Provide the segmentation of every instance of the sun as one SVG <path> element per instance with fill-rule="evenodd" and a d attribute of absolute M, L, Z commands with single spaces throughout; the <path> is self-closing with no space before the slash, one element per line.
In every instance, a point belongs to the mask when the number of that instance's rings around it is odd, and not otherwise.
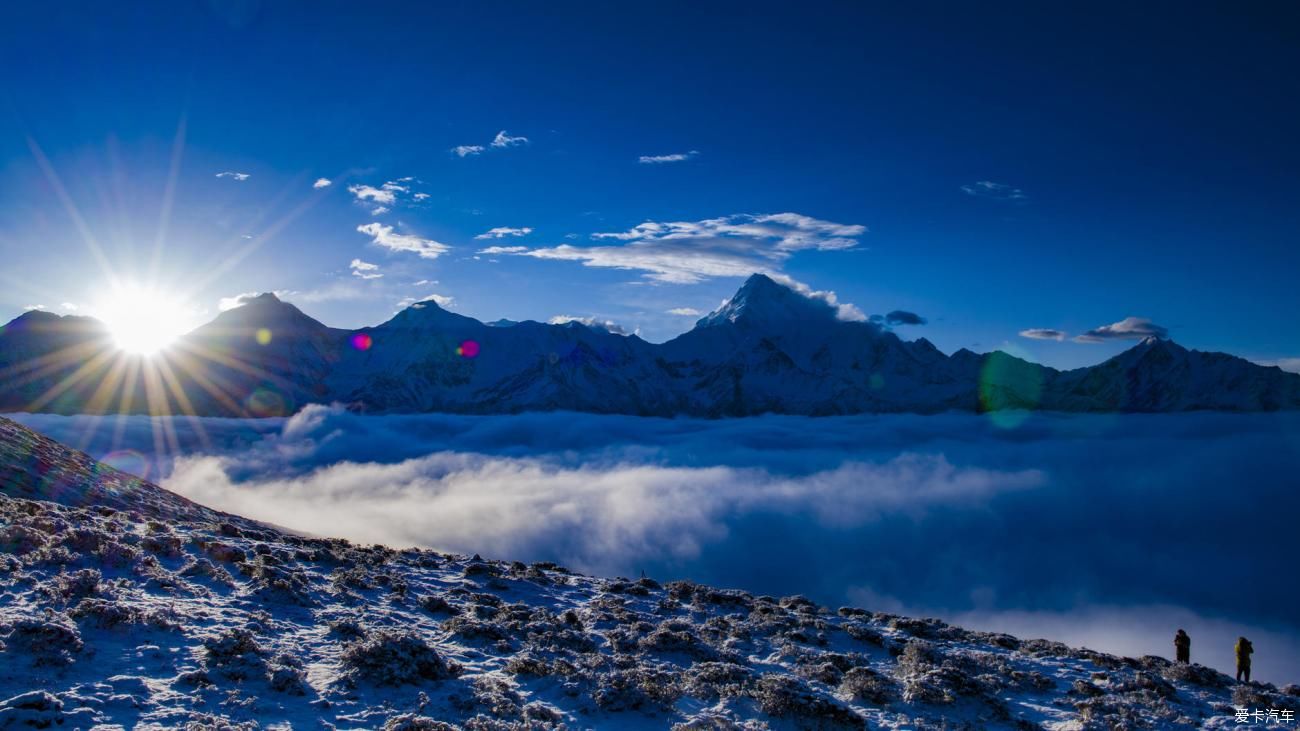
<path fill-rule="evenodd" d="M 113 289 L 93 310 L 96 317 L 105 323 L 119 348 L 128 352 L 146 356 L 154 355 L 191 329 L 190 310 L 181 299 L 162 291 L 133 285 L 124 285 Z"/>

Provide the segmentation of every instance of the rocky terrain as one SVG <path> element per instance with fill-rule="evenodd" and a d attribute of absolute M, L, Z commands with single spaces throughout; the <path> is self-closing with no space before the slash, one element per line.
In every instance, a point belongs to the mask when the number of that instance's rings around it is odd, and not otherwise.
<path fill-rule="evenodd" d="M 116 351 L 105 329 L 92 319 L 31 311 L 0 329 L 0 411 L 278 416 L 291 414 L 307 403 L 343 403 L 358 411 L 493 414 L 562 410 L 636 415 L 721 417 L 774 413 L 810 415 L 1034 409 L 1076 412 L 1270 411 L 1300 409 L 1300 376 L 1224 354 L 1189 350 L 1168 340 L 1151 338 L 1096 366 L 1063 372 L 998 351 L 980 354 L 963 349 L 948 356 L 923 338 L 907 342 L 875 321 L 842 321 L 835 306 L 756 274 L 727 302 L 679 337 L 659 345 L 574 321 L 563 325 L 502 321 L 489 324 L 445 310 L 433 302 L 417 302 L 379 326 L 352 331 L 329 328 L 269 293 L 256 297 L 182 338 L 162 355 L 142 364 Z"/>
<path fill-rule="evenodd" d="M 552 564 L 531 564 L 303 536 L 202 508 L 0 418 L 0 728 L 352 728 L 419 729 L 673 728 L 822 729 L 855 728 L 1237 728 L 1236 709 L 1282 711 L 1300 706 L 1300 686 L 1240 685 L 1212 669 L 1153 657 L 1127 658 L 849 607 L 830 610 L 799 596 L 769 597 L 685 582 L 581 576 Z M 1255 727 L 1292 728 L 1278 716 Z"/>

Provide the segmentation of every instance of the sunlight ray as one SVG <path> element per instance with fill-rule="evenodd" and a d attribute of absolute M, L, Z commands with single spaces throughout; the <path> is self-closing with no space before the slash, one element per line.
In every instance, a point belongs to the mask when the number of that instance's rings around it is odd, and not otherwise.
<path fill-rule="evenodd" d="M 28 145 L 37 162 L 67 213 L 72 219 L 89 251 L 98 264 L 109 282 L 115 284 L 117 280 L 117 275 L 96 238 L 63 184 L 57 173 L 39 145 L 33 137 L 27 136 Z"/>
<path fill-rule="evenodd" d="M 190 353 L 173 353 L 178 360 L 177 364 L 196 385 L 218 401 L 223 406 L 227 408 L 229 414 L 239 416 L 248 416 L 247 410 L 210 378 L 204 364 Z"/>
<path fill-rule="evenodd" d="M 150 259 L 149 276 L 151 282 L 158 282 L 164 247 L 170 224 L 176 189 L 178 184 L 185 143 L 187 128 L 187 116 L 182 112 L 177 128 L 172 148 L 167 180 L 164 190 L 157 231 Z"/>
<path fill-rule="evenodd" d="M 229 255 L 222 261 L 206 269 L 203 277 L 192 285 L 197 290 L 204 289 L 223 276 L 295 220 L 315 206 L 322 198 L 313 194 L 266 229 L 257 234 L 245 245 Z M 289 188 L 281 197 L 287 196 L 293 189 Z"/>
<path fill-rule="evenodd" d="M 127 367 L 128 358 L 123 354 L 119 354 L 112 365 L 110 371 L 103 379 L 89 400 L 86 411 L 92 414 L 107 414 L 112 397 L 121 385 L 121 379 Z M 87 450 L 103 421 L 99 419 L 90 419 L 76 445 L 78 449 Z"/>
<path fill-rule="evenodd" d="M 22 386 L 36 381 L 91 357 L 98 352 L 106 350 L 102 345 L 94 343 L 79 343 L 42 356 L 18 363 L 0 371 L 0 381 L 4 381 L 9 387 Z"/>
<path fill-rule="evenodd" d="M 107 360 L 113 357 L 113 352 L 102 352 L 83 364 L 72 373 L 62 379 L 28 405 L 27 410 L 32 411 L 38 411 L 58 397 L 104 367 Z"/>
<path fill-rule="evenodd" d="M 211 443 L 200 419 L 192 404 L 166 358 L 157 358 L 153 363 L 162 377 L 163 381 L 174 397 L 179 408 L 180 415 L 187 419 L 199 439 L 202 446 L 209 447 Z"/>

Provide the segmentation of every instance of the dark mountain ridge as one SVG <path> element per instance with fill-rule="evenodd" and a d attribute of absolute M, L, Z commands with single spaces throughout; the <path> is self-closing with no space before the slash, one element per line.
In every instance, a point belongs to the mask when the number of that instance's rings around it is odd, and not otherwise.
<path fill-rule="evenodd" d="M 1150 338 L 1098 365 L 1063 372 L 998 351 L 981 355 L 964 349 L 947 356 L 925 338 L 907 342 L 877 323 L 839 320 L 836 307 L 756 273 L 716 311 L 700 319 L 693 329 L 661 345 L 577 323 L 501 322 L 486 324 L 427 302 L 414 304 L 380 325 L 352 331 L 329 328 L 271 294 L 262 294 L 183 337 L 151 364 L 117 353 L 102 325 L 91 319 L 28 312 L 0 331 L 0 410 L 69 413 L 191 413 L 208 416 L 260 416 L 286 414 L 307 403 L 341 402 L 365 411 L 489 413 L 556 410 L 644 415 L 721 417 L 774 413 L 817 415 L 883 412 L 987 411 L 1033 409 L 1079 412 L 1266 411 L 1300 409 L 1300 376 L 1230 355 L 1189 350 L 1169 340 Z"/>

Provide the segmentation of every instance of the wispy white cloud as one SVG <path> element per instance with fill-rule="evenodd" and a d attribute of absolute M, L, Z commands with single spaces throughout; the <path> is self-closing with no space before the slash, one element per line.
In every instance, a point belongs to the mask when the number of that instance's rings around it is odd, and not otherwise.
<path fill-rule="evenodd" d="M 353 276 L 367 280 L 382 278 L 383 274 L 378 271 L 380 267 L 378 265 L 354 258 L 349 265 Z"/>
<path fill-rule="evenodd" d="M 602 329 L 615 334 L 624 335 L 628 334 L 625 328 L 611 320 L 603 319 L 587 316 L 556 315 L 548 320 L 549 324 L 560 325 L 576 322 L 591 328 Z"/>
<path fill-rule="evenodd" d="M 511 228 L 513 227 L 496 227 L 482 234 L 476 235 L 474 239 L 498 239 L 506 237 L 521 237 L 532 233 L 533 229 L 529 227 Z"/>
<path fill-rule="evenodd" d="M 315 189 L 322 189 L 328 187 L 332 185 L 332 181 L 327 178 L 321 177 L 314 182 L 312 187 Z"/>
<path fill-rule="evenodd" d="M 394 227 L 376 222 L 358 226 L 356 230 L 361 233 L 371 236 L 374 244 L 395 251 L 415 253 L 422 258 L 434 259 L 450 250 L 450 247 L 437 241 L 410 234 L 403 234 L 395 232 Z"/>
<path fill-rule="evenodd" d="M 868 320 L 867 316 L 854 304 L 840 302 L 836 293 L 830 290 L 814 290 L 808 285 L 781 273 L 773 272 L 768 274 L 772 279 L 787 286 L 808 298 L 819 300 L 834 308 L 838 319 L 845 321 L 858 322 L 864 322 Z"/>
<path fill-rule="evenodd" d="M 1039 340 L 1048 340 L 1061 341 L 1065 339 L 1067 333 L 1060 330 L 1048 328 L 1030 328 L 1019 331 L 1019 335 L 1025 338 Z"/>
<path fill-rule="evenodd" d="M 385 187 L 377 188 L 369 185 L 359 184 L 355 184 L 348 187 L 348 191 L 352 193 L 358 201 L 368 201 L 385 205 L 390 205 L 396 202 L 396 195 L 394 191 Z"/>
<path fill-rule="evenodd" d="M 483 145 L 457 145 L 450 150 L 458 157 L 468 157 L 472 155 L 477 155 L 483 152 Z"/>
<path fill-rule="evenodd" d="M 70 302 L 63 302 L 60 306 L 63 310 L 67 311 L 72 312 L 78 311 L 80 308 L 77 304 Z"/>
<path fill-rule="evenodd" d="M 622 245 L 577 247 L 570 245 L 533 249 L 518 254 L 544 259 L 579 261 L 586 266 L 642 271 L 649 280 L 665 283 L 695 283 L 710 277 L 729 276 L 746 276 L 752 273 L 776 271 L 795 252 L 807 250 L 831 251 L 853 248 L 867 229 L 861 225 L 836 223 L 794 213 L 759 215 L 742 214 L 690 222 L 645 222 L 628 231 L 593 234 L 592 239 L 626 242 Z"/>
<path fill-rule="evenodd" d="M 665 311 L 669 314 L 680 316 L 700 317 L 705 313 L 697 309 L 688 307 L 678 307 L 680 308 L 675 308 Z"/>
<path fill-rule="evenodd" d="M 220 298 L 218 302 L 218 311 L 223 312 L 242 306 L 250 300 L 260 296 L 264 292 L 251 291 L 232 296 Z M 282 299 L 299 293 L 291 290 L 276 290 L 272 293 Z"/>
<path fill-rule="evenodd" d="M 412 176 L 407 176 L 384 182 L 378 187 L 366 184 L 356 184 L 348 186 L 348 191 L 354 195 L 357 203 L 370 206 L 370 212 L 372 216 L 379 216 L 389 212 L 395 205 L 405 202 L 410 199 L 421 201 L 429 198 L 428 194 L 418 192 L 412 194 L 412 183 L 420 182 Z"/>
<path fill-rule="evenodd" d="M 491 255 L 510 254 L 518 254 L 526 252 L 529 250 L 527 246 L 492 246 L 476 251 L 477 254 Z"/>
<path fill-rule="evenodd" d="M 251 177 L 251 174 L 239 172 L 227 171 L 214 175 L 218 178 L 226 178 L 238 181 L 245 181 Z"/>
<path fill-rule="evenodd" d="M 1012 201 L 1023 201 L 1028 198 L 1021 189 L 1008 185 L 985 180 L 961 186 L 961 190 L 969 195 L 997 200 Z"/>
<path fill-rule="evenodd" d="M 1111 340 L 1139 340 L 1149 337 L 1165 338 L 1169 335 L 1167 328 L 1158 325 L 1146 318 L 1134 317 L 1130 316 L 1116 323 L 1095 328 L 1073 338 L 1074 342 L 1087 343 L 1099 343 Z"/>
<path fill-rule="evenodd" d="M 506 130 L 500 130 L 491 143 L 491 146 L 495 148 L 502 148 L 526 144 L 529 142 L 529 138 L 522 136 L 512 136 L 508 134 Z"/>
<path fill-rule="evenodd" d="M 684 153 L 676 153 L 660 155 L 643 155 L 638 158 L 639 164 L 658 164 L 678 162 L 683 162 L 700 154 L 694 149 Z"/>
<path fill-rule="evenodd" d="M 1260 360 L 1256 361 L 1258 364 L 1266 366 L 1275 366 L 1284 371 L 1295 373 L 1300 373 L 1300 357 L 1295 358 L 1284 358 Z"/>
<path fill-rule="evenodd" d="M 45 305 L 41 304 L 30 304 L 23 307 L 24 312 L 37 311 L 43 311 L 47 309 Z"/>

